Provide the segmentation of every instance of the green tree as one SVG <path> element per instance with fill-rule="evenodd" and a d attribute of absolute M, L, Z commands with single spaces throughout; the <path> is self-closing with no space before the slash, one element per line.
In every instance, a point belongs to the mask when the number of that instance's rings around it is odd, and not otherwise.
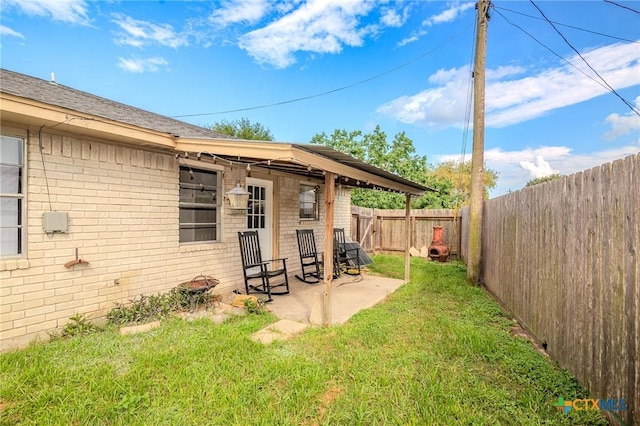
<path fill-rule="evenodd" d="M 469 205 L 471 185 L 471 159 L 462 163 L 454 161 L 446 161 L 439 164 L 433 171 L 434 175 L 452 183 L 452 188 L 451 193 L 453 197 L 454 204 L 456 203 L 460 206 Z M 483 189 L 483 198 L 488 200 L 489 194 L 489 190 L 495 188 L 498 178 L 498 172 L 494 170 L 485 167 L 483 177 L 484 188 Z"/>
<path fill-rule="evenodd" d="M 241 138 L 241 139 L 254 140 L 273 141 L 274 138 L 270 130 L 266 127 L 259 123 L 253 123 L 247 118 L 243 117 L 243 118 L 230 121 L 224 120 L 203 126 L 220 133 Z"/>
<path fill-rule="evenodd" d="M 427 192 L 422 196 L 412 201 L 412 208 L 446 208 L 453 207 L 450 195 L 451 183 L 437 176 L 432 175 L 426 157 L 417 154 L 412 140 L 403 132 L 396 134 L 392 141 L 388 142 L 386 133 L 377 126 L 372 133 L 364 134 L 360 131 L 349 131 L 336 129 L 329 137 L 325 132 L 313 136 L 311 143 L 324 145 L 392 173 L 437 190 L 439 192 Z M 393 209 L 404 208 L 405 198 L 404 194 L 364 189 L 353 189 L 352 194 L 352 203 L 358 206 L 385 209 Z"/>
<path fill-rule="evenodd" d="M 526 183 L 525 187 L 527 187 L 535 185 L 554 180 L 555 180 L 565 176 L 561 174 L 553 174 L 548 176 L 535 178 L 531 180 Z"/>

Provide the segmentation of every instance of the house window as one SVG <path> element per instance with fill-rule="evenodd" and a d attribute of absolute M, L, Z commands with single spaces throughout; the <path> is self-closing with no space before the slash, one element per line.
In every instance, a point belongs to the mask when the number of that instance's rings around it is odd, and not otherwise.
<path fill-rule="evenodd" d="M 318 220 L 319 215 L 318 202 L 318 187 L 308 184 L 300 184 L 299 189 L 299 215 L 300 219 L 309 220 Z"/>
<path fill-rule="evenodd" d="M 180 224 L 179 239 L 180 243 L 210 241 L 218 241 L 220 233 L 220 209 L 218 201 L 219 187 L 221 180 L 220 174 L 218 171 L 180 165 L 180 185 L 179 220 Z"/>
<path fill-rule="evenodd" d="M 24 225 L 25 212 L 24 191 L 24 140 L 20 138 L 1 135 L 0 140 L 0 257 L 15 256 L 23 255 L 25 238 Z"/>

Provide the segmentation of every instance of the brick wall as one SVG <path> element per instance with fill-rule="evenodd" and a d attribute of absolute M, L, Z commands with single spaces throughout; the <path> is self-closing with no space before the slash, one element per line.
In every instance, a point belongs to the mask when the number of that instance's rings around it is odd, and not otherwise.
<path fill-rule="evenodd" d="M 221 293 L 243 288 L 237 233 L 246 229 L 246 216 L 223 208 L 221 242 L 198 244 L 179 244 L 178 221 L 179 160 L 172 155 L 114 145 L 104 141 L 93 141 L 43 132 L 38 141 L 38 129 L 31 129 L 27 143 L 27 245 L 24 259 L 0 260 L 0 351 L 22 346 L 37 337 L 48 338 L 47 333 L 64 326 L 72 315 L 83 313 L 93 319 L 102 318 L 118 302 L 126 302 L 139 295 L 163 292 L 200 274 L 212 275 L 222 282 L 215 290 Z M 300 268 L 295 229 L 314 228 L 320 250 L 323 242 L 323 221 L 299 221 L 298 191 L 299 179 L 279 176 L 273 202 L 278 203 L 280 256 L 288 257 L 289 272 L 296 273 Z M 69 233 L 48 235 L 43 231 L 42 215 L 49 210 L 69 213 Z M 347 191 L 338 198 L 336 205 L 336 224 L 347 228 L 349 224 L 349 197 Z M 236 172 L 226 169 L 223 193 L 235 186 Z M 75 258 L 76 248 L 80 258 L 89 262 L 65 268 L 64 264 Z M 322 193 L 320 197 L 321 219 L 325 213 Z"/>
<path fill-rule="evenodd" d="M 296 233 L 296 229 L 313 229 L 318 252 L 324 252 L 324 216 L 325 212 L 324 195 L 324 185 L 319 185 L 318 201 L 319 205 L 319 220 L 300 220 L 299 215 L 299 184 L 304 183 L 310 184 L 307 181 L 281 177 L 279 181 L 279 189 L 280 213 L 279 218 L 280 240 L 280 257 L 288 257 L 287 264 L 288 270 L 297 273 L 301 270 Z M 349 190 L 345 188 L 340 190 L 336 189 L 336 196 L 334 208 L 334 227 L 344 227 L 348 236 L 350 231 L 351 199 Z"/>
<path fill-rule="evenodd" d="M 349 189 L 338 185 L 335 192 L 335 199 L 334 228 L 344 228 L 346 236 L 351 236 L 351 194 Z"/>

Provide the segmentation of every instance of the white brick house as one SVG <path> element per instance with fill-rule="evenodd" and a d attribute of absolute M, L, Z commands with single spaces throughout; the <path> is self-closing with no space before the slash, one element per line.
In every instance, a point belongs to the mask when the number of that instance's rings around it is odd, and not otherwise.
<path fill-rule="evenodd" d="M 103 316 L 118 302 L 124 302 L 139 295 L 166 291 L 202 273 L 219 278 L 218 293 L 243 288 L 237 233 L 251 227 L 266 231 L 265 249 L 273 257 L 287 257 L 290 275 L 300 270 L 295 229 L 312 228 L 321 247 L 325 230 L 325 176 L 336 176 L 334 227 L 350 228 L 350 187 L 358 186 L 421 194 L 426 188 L 322 146 L 238 140 L 212 131 L 115 102 L 51 82 L 0 69 L 0 237 L 0 351 L 19 347 L 60 327 L 74 314 L 85 313 L 92 318 Z M 232 210 L 225 194 L 239 183 L 253 193 L 254 206 L 262 203 L 265 208 L 253 210 Z"/>

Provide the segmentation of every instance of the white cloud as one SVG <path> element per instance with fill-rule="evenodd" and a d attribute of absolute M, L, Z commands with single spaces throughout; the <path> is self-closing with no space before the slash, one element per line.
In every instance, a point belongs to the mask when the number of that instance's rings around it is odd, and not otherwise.
<path fill-rule="evenodd" d="M 486 80 L 490 82 L 504 78 L 519 75 L 525 73 L 526 69 L 522 67 L 518 66 L 501 66 L 495 69 L 490 69 L 486 71 Z"/>
<path fill-rule="evenodd" d="M 88 5 L 86 1 L 82 0 L 2 0 L 2 8 L 14 7 L 27 15 L 48 18 L 58 21 L 82 25 L 89 25 L 88 10 Z"/>
<path fill-rule="evenodd" d="M 188 44 L 186 37 L 177 33 L 170 24 L 157 24 L 145 21 L 136 20 L 128 16 L 120 14 L 114 14 L 112 21 L 121 28 L 123 32 L 115 41 L 119 44 L 139 47 L 149 44 L 154 43 L 175 48 Z"/>
<path fill-rule="evenodd" d="M 637 137 L 640 141 L 640 117 L 636 112 L 631 111 L 624 115 L 620 115 L 615 113 L 609 115 L 605 120 L 607 123 L 611 124 L 611 130 L 604 134 L 605 140 L 610 141 L 627 134 L 634 130 L 638 131 L 637 133 Z M 636 110 L 640 111 L 640 96 L 635 99 L 635 104 Z"/>
<path fill-rule="evenodd" d="M 401 47 L 407 44 L 415 42 L 419 40 L 421 36 L 426 35 L 426 31 L 420 31 L 422 32 L 417 32 L 411 33 L 413 34 L 408 37 L 403 39 L 396 44 L 396 46 Z"/>
<path fill-rule="evenodd" d="M 529 161 L 521 161 L 520 166 L 524 169 L 529 171 L 532 178 L 539 178 L 548 176 L 559 173 L 558 171 L 553 169 L 550 164 L 546 161 L 544 159 L 541 155 L 536 155 L 535 162 Z"/>
<path fill-rule="evenodd" d="M 467 3 L 461 4 L 457 3 L 448 3 L 448 9 L 423 21 L 421 27 L 411 32 L 409 36 L 403 39 L 396 44 L 396 46 L 401 47 L 407 44 L 415 42 L 429 33 L 424 27 L 430 27 L 437 24 L 452 22 L 457 18 L 462 15 L 463 12 L 475 6 L 475 3 Z"/>
<path fill-rule="evenodd" d="M 492 197 L 502 195 L 510 191 L 518 190 L 524 187 L 528 181 L 538 176 L 532 174 L 531 169 L 522 164 L 532 164 L 537 172 L 550 170 L 554 173 L 569 175 L 629 156 L 640 152 L 640 142 L 630 145 L 604 150 L 578 154 L 574 154 L 571 148 L 564 146 L 542 146 L 535 148 L 526 148 L 521 150 L 507 151 L 500 148 L 492 148 L 485 151 L 484 159 L 487 167 L 498 172 L 499 176 L 496 188 L 491 193 Z M 460 153 L 454 154 L 437 156 L 436 161 L 442 162 L 451 160 L 459 161 Z"/>
<path fill-rule="evenodd" d="M 227 0 L 220 3 L 220 7 L 213 12 L 209 18 L 212 24 L 225 27 L 231 24 L 241 23 L 248 24 L 253 24 L 261 20 L 270 9 L 271 5 L 270 0 Z"/>
<path fill-rule="evenodd" d="M 132 58 L 128 59 L 120 57 L 118 59 L 118 67 L 126 71 L 135 73 L 152 72 L 158 71 L 162 65 L 163 66 L 168 65 L 168 62 L 164 58 L 160 57 L 155 57 L 143 59 L 139 58 Z"/>
<path fill-rule="evenodd" d="M 400 13 L 396 10 L 392 8 L 385 8 L 382 12 L 381 18 L 380 20 L 383 25 L 387 27 L 401 27 L 406 21 L 408 17 L 408 9 L 404 9 L 403 13 Z"/>
<path fill-rule="evenodd" d="M 363 18 L 378 8 L 378 3 L 365 0 L 309 0 L 301 4 L 290 12 L 265 26 L 245 34 L 240 38 L 239 46 L 246 51 L 258 62 L 272 65 L 277 68 L 285 68 L 296 62 L 295 53 L 301 51 L 315 53 L 340 53 L 344 46 L 361 46 L 367 36 L 378 33 L 382 27 L 401 26 L 406 20 L 409 9 L 393 10 L 387 3 L 381 10 L 379 22 L 363 23 Z"/>
<path fill-rule="evenodd" d="M 423 21 L 423 26 L 432 26 L 438 24 L 446 23 L 454 21 L 457 17 L 467 10 L 475 7 L 475 3 L 471 2 L 470 3 L 456 4 L 450 5 L 449 9 L 446 10 Z"/>
<path fill-rule="evenodd" d="M 6 36 L 15 37 L 19 38 L 24 39 L 24 37 L 21 33 L 17 32 L 10 28 L 3 25 L 0 25 L 0 36 Z"/>
<path fill-rule="evenodd" d="M 569 65 L 564 64 L 558 67 L 542 70 L 524 77 L 525 68 L 506 66 L 486 71 L 486 127 L 503 127 L 537 118 L 554 110 L 588 100 L 609 92 L 593 80 Z M 469 79 L 469 67 L 447 70 L 440 70 L 429 78 L 429 82 L 438 86 L 413 95 L 397 98 L 379 107 L 377 111 L 404 123 L 427 127 L 441 128 L 452 126 L 463 127 Z M 619 43 L 587 51 L 582 54 L 586 59 L 613 88 L 619 89 L 640 84 L 640 51 L 635 43 Z M 586 73 L 597 79 L 576 56 L 570 60 L 583 69 L 587 69 Z"/>
<path fill-rule="evenodd" d="M 466 109 L 468 88 L 470 81 L 468 68 L 455 70 L 441 70 L 431 76 L 429 80 L 442 86 L 420 92 L 415 95 L 399 97 L 379 107 L 376 111 L 404 123 L 428 127 L 442 127 L 457 126 L 462 124 Z"/>

